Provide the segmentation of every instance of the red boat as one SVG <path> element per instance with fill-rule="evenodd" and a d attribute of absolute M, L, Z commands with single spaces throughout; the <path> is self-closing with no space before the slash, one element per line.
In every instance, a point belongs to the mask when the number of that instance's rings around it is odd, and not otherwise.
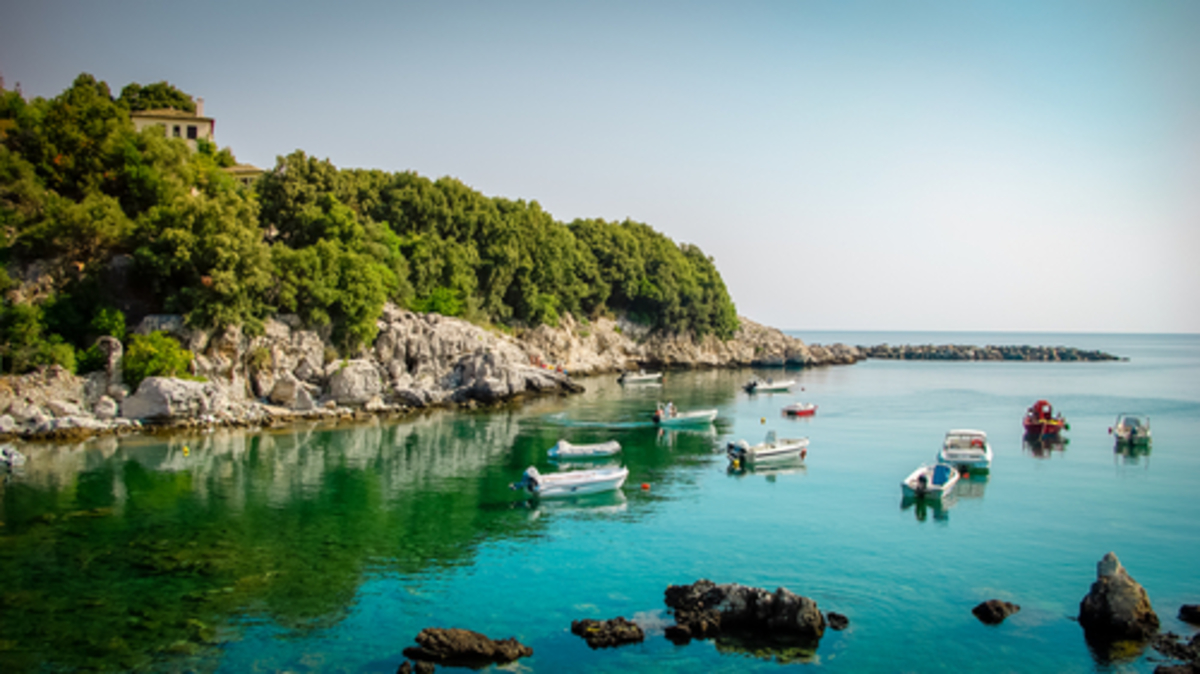
<path fill-rule="evenodd" d="M 793 416 L 810 416 L 814 415 L 817 408 L 817 404 L 809 403 L 796 402 L 783 407 L 783 411 L 786 415 Z"/>
<path fill-rule="evenodd" d="M 1047 400 L 1039 400 L 1027 410 L 1023 423 L 1026 435 L 1030 437 L 1054 437 L 1059 435 L 1062 430 L 1069 430 L 1069 426 L 1061 413 L 1055 416 L 1051 405 Z"/>

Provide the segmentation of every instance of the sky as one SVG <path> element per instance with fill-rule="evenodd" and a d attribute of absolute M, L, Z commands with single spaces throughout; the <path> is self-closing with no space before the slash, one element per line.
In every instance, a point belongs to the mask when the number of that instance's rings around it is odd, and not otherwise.
<path fill-rule="evenodd" d="M 205 101 L 205 114 L 216 119 L 216 142 L 263 169 L 297 148 L 344 168 L 373 168 L 455 178 L 486 195 L 536 201 L 560 223 L 582 218 L 640 221 L 713 257 L 741 316 L 787 330 L 925 330 L 1077 332 L 1200 332 L 1200 3 L 1193 0 L 1114 1 L 830 0 L 703 2 L 344 1 L 160 3 L 141 0 L 6 0 L 0 4 L 0 75 L 28 97 L 58 95 L 83 71 L 107 82 L 116 95 L 125 84 L 166 81 Z"/>

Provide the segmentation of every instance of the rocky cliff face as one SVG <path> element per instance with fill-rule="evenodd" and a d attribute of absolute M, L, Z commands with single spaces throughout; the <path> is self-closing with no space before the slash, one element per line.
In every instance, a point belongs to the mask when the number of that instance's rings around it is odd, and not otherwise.
<path fill-rule="evenodd" d="M 576 392 L 583 389 L 570 377 L 641 367 L 807 366 L 854 362 L 862 357 L 854 347 L 810 347 L 795 338 L 745 319 L 735 338 L 726 342 L 710 336 L 694 341 L 691 336 L 651 334 L 646 329 L 623 320 L 601 319 L 585 325 L 566 315 L 557 328 L 542 326 L 515 336 L 491 331 L 458 319 L 415 313 L 388 305 L 378 322 L 379 334 L 372 345 L 351 357 L 339 357 L 323 332 L 305 329 L 294 315 L 268 318 L 263 334 L 249 337 L 238 326 L 211 332 L 188 329 L 179 315 L 147 316 L 135 331 L 145 334 L 158 329 L 169 334 L 194 353 L 193 373 L 204 382 L 149 377 L 132 393 L 121 379 L 121 343 L 111 339 L 103 344 L 110 360 L 105 370 L 79 378 L 57 367 L 32 376 L 4 378 L 0 390 L 0 434 L 56 436 L 135 427 L 141 421 L 260 424 L 287 417 L 344 414 L 351 410 L 385 412 L 451 404 L 493 403 L 532 394 Z"/>

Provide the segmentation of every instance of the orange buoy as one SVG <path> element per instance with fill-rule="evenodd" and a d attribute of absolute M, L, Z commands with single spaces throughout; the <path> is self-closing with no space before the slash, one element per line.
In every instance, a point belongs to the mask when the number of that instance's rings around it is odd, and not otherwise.
<path fill-rule="evenodd" d="M 648 483 L 642 483 L 641 485 L 641 489 L 647 491 L 651 490 L 650 489 L 650 484 Z"/>
<path fill-rule="evenodd" d="M 765 417 L 763 417 L 760 419 L 760 423 L 765 424 Z"/>

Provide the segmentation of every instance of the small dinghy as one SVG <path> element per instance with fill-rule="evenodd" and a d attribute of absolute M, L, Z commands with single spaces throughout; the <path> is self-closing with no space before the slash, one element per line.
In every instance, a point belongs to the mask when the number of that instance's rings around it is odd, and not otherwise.
<path fill-rule="evenodd" d="M 607 457 L 617 454 L 622 450 L 619 441 L 611 440 L 603 443 L 589 444 L 573 444 L 565 440 L 559 440 L 553 447 L 548 450 L 548 456 L 553 459 L 581 459 Z"/>
<path fill-rule="evenodd" d="M 684 412 L 677 411 L 672 402 L 664 406 L 660 404 L 652 416 L 655 423 L 664 426 L 676 426 L 699 425 L 711 423 L 718 415 L 718 409 L 699 410 Z"/>
<path fill-rule="evenodd" d="M 786 380 L 776 381 L 771 378 L 764 379 L 755 378 L 743 386 L 744 390 L 749 393 L 785 391 L 789 390 L 797 382 L 794 380 Z"/>
<path fill-rule="evenodd" d="M 775 431 L 770 431 L 767 435 L 765 441 L 755 445 L 750 445 L 745 439 L 727 444 L 727 455 L 731 463 L 737 466 L 775 460 L 794 459 L 798 457 L 801 461 L 805 459 L 807 454 L 808 438 L 782 439 L 777 439 Z"/>
<path fill-rule="evenodd" d="M 1109 428 L 1109 433 L 1115 436 L 1117 445 L 1148 445 L 1151 440 L 1150 418 L 1146 415 L 1124 413 L 1119 415 L 1113 426 Z"/>
<path fill-rule="evenodd" d="M 909 475 L 901 484 L 904 495 L 911 497 L 920 497 L 940 499 L 950 493 L 959 479 L 959 474 L 957 470 L 948 464 L 923 465 Z"/>
<path fill-rule="evenodd" d="M 9 444 L 5 444 L 0 447 L 0 462 L 6 465 L 9 469 L 23 466 L 26 462 L 26 456 Z"/>
<path fill-rule="evenodd" d="M 634 384 L 657 383 L 662 379 L 662 373 L 648 373 L 640 369 L 637 373 L 627 371 L 622 373 L 618 378 L 618 382 L 622 384 Z"/>
<path fill-rule="evenodd" d="M 813 416 L 818 406 L 813 403 L 796 402 L 783 407 L 782 410 L 787 416 Z"/>
<path fill-rule="evenodd" d="M 548 474 L 543 475 L 532 465 L 524 473 L 521 480 L 510 485 L 510 489 L 523 489 L 535 497 L 548 498 L 590 494 L 620 489 L 628 476 L 628 468 L 616 467 Z"/>

